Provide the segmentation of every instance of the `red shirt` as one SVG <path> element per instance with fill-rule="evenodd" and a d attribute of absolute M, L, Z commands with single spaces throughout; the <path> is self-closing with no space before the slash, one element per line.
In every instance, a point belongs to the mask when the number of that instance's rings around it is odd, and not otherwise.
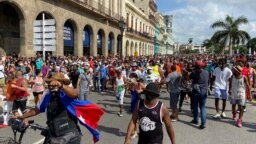
<path fill-rule="evenodd" d="M 250 72 L 249 68 L 243 67 L 242 71 L 241 72 L 242 75 L 248 77 L 250 77 Z"/>
<path fill-rule="evenodd" d="M 116 71 L 114 67 L 112 66 L 110 67 L 109 68 L 109 76 L 116 77 L 117 73 L 116 75 Z"/>
<path fill-rule="evenodd" d="M 28 96 L 28 92 L 27 91 L 23 91 L 19 89 L 16 88 L 14 91 L 14 95 L 16 96 L 16 99 L 20 99 L 25 98 Z M 21 87 L 22 86 L 22 82 L 24 79 L 25 78 L 20 78 L 22 79 L 19 79 L 16 83 L 17 86 Z"/>
<path fill-rule="evenodd" d="M 94 62 L 92 60 L 88 62 L 90 66 L 90 68 L 94 68 Z"/>

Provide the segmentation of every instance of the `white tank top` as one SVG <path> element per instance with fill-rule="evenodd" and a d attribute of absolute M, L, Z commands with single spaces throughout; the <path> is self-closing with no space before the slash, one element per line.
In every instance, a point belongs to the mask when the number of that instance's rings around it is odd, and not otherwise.
<path fill-rule="evenodd" d="M 125 90 L 124 85 L 124 81 L 122 76 L 119 80 L 118 76 L 116 79 L 117 91 L 120 92 L 124 90 Z"/>
<path fill-rule="evenodd" d="M 244 78 L 245 79 L 243 75 L 242 77 L 238 79 L 234 77 L 232 79 L 232 86 L 231 93 L 232 91 L 231 96 L 233 99 L 245 99 L 246 86 L 244 80 L 245 82 Z"/>

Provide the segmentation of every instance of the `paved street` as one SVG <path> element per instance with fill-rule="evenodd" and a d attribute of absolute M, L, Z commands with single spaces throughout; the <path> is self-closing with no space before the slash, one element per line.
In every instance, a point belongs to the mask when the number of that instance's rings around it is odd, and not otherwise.
<path fill-rule="evenodd" d="M 209 97 L 207 101 L 207 111 L 208 115 L 207 128 L 203 130 L 198 129 L 198 127 L 194 125 L 190 124 L 191 119 L 191 115 L 188 104 L 185 103 L 183 112 L 180 115 L 180 121 L 173 123 L 176 137 L 178 144 L 254 144 L 256 139 L 255 137 L 256 129 L 256 107 L 248 104 L 247 111 L 244 118 L 243 128 L 239 128 L 235 126 L 235 122 L 231 119 L 213 120 L 212 115 L 216 113 L 213 106 L 214 102 L 213 97 Z M 108 93 L 103 95 L 94 93 L 92 92 L 89 98 L 92 102 L 99 104 L 106 112 L 104 116 L 103 116 L 99 125 L 99 129 L 101 132 L 101 138 L 98 144 L 122 144 L 124 140 L 128 123 L 132 115 L 126 112 L 125 111 L 124 117 L 117 117 L 118 106 L 115 100 L 115 97 Z M 33 130 L 29 129 L 25 135 L 23 143 L 26 144 L 31 144 L 36 142 L 42 139 L 38 131 L 34 132 Z M 92 137 L 86 129 L 82 127 L 83 135 L 83 144 L 93 144 Z M 0 130 L 1 137 L 10 137 L 12 133 L 10 128 L 5 128 Z M 45 119 L 43 114 L 33 118 L 38 124 L 44 124 Z M 162 93 L 160 98 L 167 106 L 168 102 L 168 94 L 163 92 Z M 129 98 L 128 95 L 125 99 L 125 108 L 127 112 L 129 109 Z M 164 140 L 164 144 L 169 144 L 170 140 L 165 131 Z M 231 116 L 231 107 L 228 103 L 226 115 Z M 134 144 L 138 141 L 134 138 L 133 142 Z"/>

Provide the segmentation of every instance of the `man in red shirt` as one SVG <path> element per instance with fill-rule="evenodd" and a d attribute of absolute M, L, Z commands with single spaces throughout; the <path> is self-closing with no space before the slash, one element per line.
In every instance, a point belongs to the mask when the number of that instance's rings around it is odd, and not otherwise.
<path fill-rule="evenodd" d="M 93 70 L 94 66 L 94 62 L 92 57 L 90 57 L 89 60 L 89 62 L 88 62 L 90 66 L 90 68 L 92 68 Z"/>
<path fill-rule="evenodd" d="M 109 68 L 109 80 L 111 84 L 112 88 L 113 90 L 114 88 L 115 82 L 117 75 L 116 69 L 116 65 L 114 62 Z"/>

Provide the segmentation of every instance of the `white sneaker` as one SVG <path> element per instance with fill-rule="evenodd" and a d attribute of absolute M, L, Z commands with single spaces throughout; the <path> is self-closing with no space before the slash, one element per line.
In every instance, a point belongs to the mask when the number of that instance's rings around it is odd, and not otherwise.
<path fill-rule="evenodd" d="M 226 118 L 226 114 L 223 112 L 221 115 L 222 118 Z"/>
<path fill-rule="evenodd" d="M 213 118 L 217 119 L 221 117 L 221 116 L 218 112 L 217 114 L 213 116 Z"/>
<path fill-rule="evenodd" d="M 123 114 L 119 112 L 118 111 L 118 116 L 121 117 L 123 117 Z"/>

